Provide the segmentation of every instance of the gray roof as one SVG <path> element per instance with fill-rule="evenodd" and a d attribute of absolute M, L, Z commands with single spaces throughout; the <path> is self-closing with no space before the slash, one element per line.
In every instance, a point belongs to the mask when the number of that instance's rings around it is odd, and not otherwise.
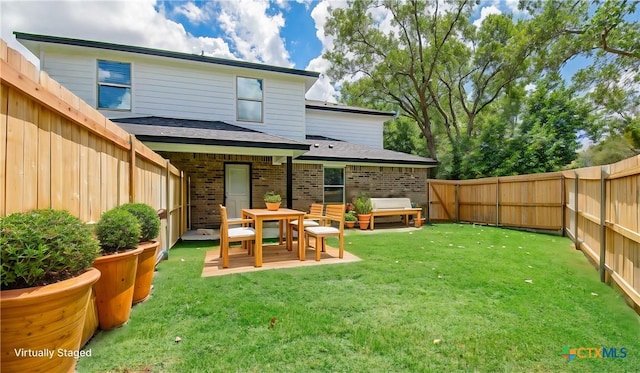
<path fill-rule="evenodd" d="M 436 166 L 439 163 L 433 159 L 390 150 L 377 148 L 319 136 L 307 136 L 307 143 L 311 145 L 310 150 L 297 158 L 299 160 L 314 160 L 357 163 L 401 164 L 406 165 Z"/>
<path fill-rule="evenodd" d="M 293 140 L 218 121 L 209 121 L 171 118 L 149 116 L 151 117 L 118 118 L 111 120 L 141 141 L 164 143 L 242 147 L 276 149 L 298 150 L 306 152 L 295 159 L 313 161 L 326 162 L 390 164 L 410 166 L 435 166 L 439 163 L 432 159 L 404 153 L 357 144 L 321 136 L 308 136 L 304 143 Z"/>
<path fill-rule="evenodd" d="M 389 111 L 383 111 L 359 107 L 345 105 L 345 104 L 325 102 L 326 101 L 310 100 L 306 100 L 305 105 L 307 109 L 311 109 L 327 111 L 342 112 L 372 115 L 393 117 L 397 113 Z"/>
<path fill-rule="evenodd" d="M 14 31 L 17 40 L 40 42 L 65 45 L 85 47 L 125 52 L 162 57 L 216 64 L 221 65 L 246 68 L 309 77 L 319 78 L 319 73 L 311 71 L 247 62 L 239 60 L 235 60 L 206 56 L 195 54 L 175 52 L 150 48 L 88 40 L 36 34 L 25 33 Z"/>
<path fill-rule="evenodd" d="M 241 127 L 219 121 L 208 121 L 170 118 L 150 116 L 150 117 L 121 118 L 111 120 L 128 132 L 135 135 L 141 141 L 188 144 L 246 147 L 278 149 L 308 150 L 309 144 Z"/>

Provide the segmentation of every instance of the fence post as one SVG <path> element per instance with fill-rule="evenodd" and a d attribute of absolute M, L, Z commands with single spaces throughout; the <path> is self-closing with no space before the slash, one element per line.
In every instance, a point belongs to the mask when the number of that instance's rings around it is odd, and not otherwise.
<path fill-rule="evenodd" d="M 168 253 L 173 243 L 171 235 L 173 223 L 173 209 L 171 205 L 171 195 L 170 191 L 171 181 L 171 174 L 170 169 L 171 163 L 167 158 L 165 166 L 166 170 L 166 198 L 165 202 L 167 207 L 167 229 L 166 235 L 167 239 L 166 248 L 167 253 Z"/>
<path fill-rule="evenodd" d="M 565 179 L 564 174 L 562 174 L 560 179 L 561 197 L 561 219 L 562 233 L 562 237 L 566 237 L 566 207 L 565 186 Z"/>
<path fill-rule="evenodd" d="M 135 135 L 131 134 L 129 139 L 130 143 L 130 164 L 129 175 L 130 179 L 129 188 L 130 188 L 129 193 L 129 203 L 136 203 L 136 140 Z"/>
<path fill-rule="evenodd" d="M 459 223 L 460 221 L 460 210 L 459 191 L 460 186 L 459 184 L 455 184 L 454 194 L 455 196 L 456 216 L 456 222 Z"/>
<path fill-rule="evenodd" d="M 599 266 L 600 278 L 601 282 L 606 282 L 606 235 L 607 231 L 606 222 L 606 207 L 607 203 L 606 198 L 607 198 L 606 191 L 606 179 L 608 178 L 609 174 L 608 166 L 601 166 L 601 185 L 600 206 L 601 204 L 600 219 L 601 232 L 600 241 L 600 249 Z"/>
<path fill-rule="evenodd" d="M 500 179 L 498 177 L 496 180 L 496 227 L 499 227 L 500 225 L 500 200 L 499 183 Z"/>
<path fill-rule="evenodd" d="M 577 171 L 575 171 L 575 175 L 574 196 L 574 218 L 575 216 L 574 225 L 574 243 L 577 250 L 581 249 L 580 248 L 578 236 L 579 216 L 578 206 L 579 192 L 579 176 Z"/>
<path fill-rule="evenodd" d="M 426 212 L 426 218 L 427 224 L 431 224 L 430 217 L 430 203 L 431 205 L 430 194 L 431 190 L 430 181 L 431 180 L 427 179 L 427 191 Z"/>

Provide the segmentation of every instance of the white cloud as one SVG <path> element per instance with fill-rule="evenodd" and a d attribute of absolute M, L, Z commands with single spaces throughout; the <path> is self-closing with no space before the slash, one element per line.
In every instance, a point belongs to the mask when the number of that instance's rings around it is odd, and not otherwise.
<path fill-rule="evenodd" d="M 139 0 L 115 3 L 110 1 L 80 2 L 70 1 L 41 2 L 17 1 L 0 1 L 0 34 L 10 47 L 28 57 L 32 55 L 11 35 L 15 31 L 101 41 L 199 54 L 203 51 L 208 55 L 235 59 L 224 39 L 217 37 L 195 37 L 187 33 L 182 25 L 167 18 L 163 7 L 155 8 L 156 0 Z M 29 58 L 38 66 L 37 56 Z"/>
<path fill-rule="evenodd" d="M 209 16 L 204 10 L 200 8 L 192 2 L 187 2 L 176 7 L 174 11 L 178 14 L 184 15 L 191 23 L 195 24 L 199 24 L 209 20 Z"/>
<path fill-rule="evenodd" d="M 492 6 L 483 7 L 481 10 L 480 17 L 476 20 L 473 22 L 473 26 L 480 27 L 482 23 L 489 15 L 496 14 L 503 14 L 501 13 L 503 12 L 494 5 L 490 5 Z"/>
<path fill-rule="evenodd" d="M 241 59 L 252 61 L 256 61 L 281 66 L 292 67 L 293 63 L 289 60 L 289 54 L 285 47 L 284 41 L 280 36 L 280 30 L 284 25 L 285 21 L 281 12 L 271 16 L 266 14 L 269 4 L 268 0 L 244 0 L 240 1 L 226 1 L 220 2 L 220 13 L 217 19 L 221 28 L 232 41 Z"/>

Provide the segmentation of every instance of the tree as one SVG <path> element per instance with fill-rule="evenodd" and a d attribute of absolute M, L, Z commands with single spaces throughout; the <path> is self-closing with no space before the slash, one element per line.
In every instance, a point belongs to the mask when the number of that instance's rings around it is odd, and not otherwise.
<path fill-rule="evenodd" d="M 479 30 L 468 20 L 475 2 L 463 0 L 445 2 L 410 0 L 401 2 L 391 1 L 362 0 L 349 3 L 347 9 L 333 9 L 325 27 L 325 34 L 334 37 L 334 48 L 323 56 L 332 63 L 328 75 L 338 81 L 351 77 L 359 77 L 354 83 L 343 83 L 342 90 L 352 93 L 344 98 L 347 102 L 357 96 L 362 100 L 364 96 L 353 95 L 355 91 L 365 92 L 370 102 L 382 101 L 395 105 L 401 114 L 415 121 L 424 135 L 430 157 L 437 159 L 436 126 L 440 126 L 449 142 L 453 157 L 452 178 L 459 178 L 462 158 L 467 148 L 467 141 L 475 135 L 474 126 L 479 114 L 493 103 L 507 87 L 526 75 L 528 68 L 527 60 L 532 52 L 525 27 L 526 21 L 514 22 L 510 15 L 492 15 L 486 18 Z M 391 20 L 391 30 L 381 29 L 378 15 L 385 12 Z"/>
<path fill-rule="evenodd" d="M 573 78 L 575 89 L 585 95 L 603 119 L 584 129 L 594 141 L 599 141 L 607 137 L 633 133 L 637 128 L 637 119 L 640 115 L 640 24 L 636 10 L 638 6 L 638 0 L 611 0 L 599 1 L 571 0 L 525 0 L 520 3 L 521 8 L 528 10 L 535 25 L 535 39 L 543 40 L 546 45 L 541 45 L 538 54 L 539 70 L 555 73 L 568 61 L 579 56 L 591 59 L 591 63 L 578 71 Z"/>

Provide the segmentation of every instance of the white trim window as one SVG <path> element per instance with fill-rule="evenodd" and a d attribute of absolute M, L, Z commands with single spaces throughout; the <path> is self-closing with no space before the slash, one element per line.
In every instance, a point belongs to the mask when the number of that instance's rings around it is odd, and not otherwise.
<path fill-rule="evenodd" d="M 344 203 L 345 197 L 344 198 L 345 186 L 345 168 L 328 167 L 324 166 L 324 188 L 323 193 L 324 203 Z"/>
<path fill-rule="evenodd" d="M 262 79 L 243 77 L 237 77 L 237 121 L 263 122 L 263 98 L 264 92 L 263 81 Z"/>
<path fill-rule="evenodd" d="M 131 111 L 131 64 L 121 62 L 102 60 L 97 60 L 98 70 L 98 85 L 97 89 L 98 103 L 98 109 L 118 110 L 125 111 Z"/>

